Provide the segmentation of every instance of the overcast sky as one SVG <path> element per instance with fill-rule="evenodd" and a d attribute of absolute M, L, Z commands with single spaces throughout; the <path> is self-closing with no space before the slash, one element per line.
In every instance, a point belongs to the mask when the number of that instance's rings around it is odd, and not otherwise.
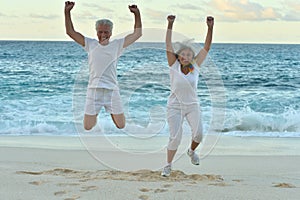
<path fill-rule="evenodd" d="M 102 18 L 110 18 L 114 23 L 113 35 L 126 34 L 133 30 L 133 15 L 128 8 L 128 4 L 137 4 L 141 12 L 144 31 L 144 36 L 140 41 L 163 41 L 167 22 L 166 17 L 170 14 L 175 14 L 177 18 L 174 25 L 174 31 L 189 38 L 193 38 L 197 41 L 203 42 L 205 37 L 206 30 L 205 17 L 211 15 L 215 17 L 214 42 L 231 43 L 285 43 L 300 44 L 300 0 L 193 0 L 189 1 L 177 0 L 168 1 L 163 0 L 77 0 L 72 11 L 73 22 L 76 30 L 89 37 L 96 37 L 94 26 L 96 20 Z M 0 40 L 71 40 L 65 35 L 64 24 L 64 0 L 58 0 L 46 1 L 40 0 L 0 0 Z"/>

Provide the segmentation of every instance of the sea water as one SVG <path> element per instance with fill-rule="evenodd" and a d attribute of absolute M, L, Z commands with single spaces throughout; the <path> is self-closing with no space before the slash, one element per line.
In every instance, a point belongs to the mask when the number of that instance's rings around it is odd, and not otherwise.
<path fill-rule="evenodd" d="M 84 108 L 85 95 L 88 79 L 88 72 L 87 55 L 83 48 L 74 42 L 20 41 L 0 41 L 0 135 L 56 135 L 77 136 L 81 130 Z M 224 96 L 223 105 L 224 118 L 220 122 L 222 129 L 218 130 L 221 134 L 238 136 L 300 137 L 300 45 L 286 44 L 213 44 L 209 53 L 210 62 L 216 67 L 215 75 L 221 77 Z M 132 47 L 127 49 L 119 59 L 117 72 L 119 85 L 127 122 L 127 132 L 142 132 L 151 126 L 161 135 L 168 135 L 168 126 L 166 122 L 166 109 L 167 99 L 170 93 L 169 72 L 163 43 L 135 43 Z M 213 96 L 205 76 L 205 64 L 202 65 L 203 72 L 199 79 L 197 94 L 201 107 L 204 130 L 208 131 L 212 118 Z M 111 135 L 119 135 L 123 133 L 114 126 L 110 116 L 102 109 L 98 117 L 98 125 L 94 130 Z M 189 134 L 189 127 L 185 125 L 184 130 Z"/>

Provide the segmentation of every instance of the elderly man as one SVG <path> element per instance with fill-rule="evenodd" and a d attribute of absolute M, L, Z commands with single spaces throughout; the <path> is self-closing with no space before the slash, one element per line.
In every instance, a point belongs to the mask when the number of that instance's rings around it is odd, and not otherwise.
<path fill-rule="evenodd" d="M 110 41 L 110 38 L 112 34 L 113 23 L 107 19 L 101 19 L 96 22 L 96 28 L 98 40 L 85 37 L 74 29 L 71 17 L 71 11 L 76 3 L 68 1 L 65 4 L 65 23 L 66 33 L 76 42 L 82 46 L 88 52 L 89 70 L 89 80 L 86 99 L 84 122 L 84 127 L 86 130 L 90 130 L 97 124 L 97 116 L 103 106 L 106 111 L 110 113 L 113 121 L 117 128 L 125 128 L 125 118 L 117 80 L 116 70 L 118 57 L 122 54 L 124 48 L 135 42 L 142 34 L 142 26 L 140 12 L 136 5 L 129 6 L 129 10 L 133 13 L 135 18 L 134 31 L 123 38 Z"/>

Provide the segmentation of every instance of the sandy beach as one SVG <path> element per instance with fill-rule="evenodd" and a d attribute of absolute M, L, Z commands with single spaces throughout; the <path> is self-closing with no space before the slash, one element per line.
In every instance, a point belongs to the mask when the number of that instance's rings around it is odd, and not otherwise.
<path fill-rule="evenodd" d="M 300 139 L 294 138 L 233 137 L 222 136 L 212 152 L 202 160 L 200 166 L 193 166 L 187 155 L 182 155 L 174 164 L 171 176 L 166 178 L 160 176 L 160 170 L 142 169 L 131 171 L 122 171 L 113 169 L 101 163 L 91 155 L 78 137 L 52 136 L 0 136 L 0 174 L 1 178 L 0 197 L 4 200 L 22 200 L 61 199 L 66 200 L 85 199 L 89 200 L 104 199 L 144 200 L 169 199 L 188 200 L 205 199 L 255 199 L 260 200 L 273 199 L 299 199 L 300 193 Z M 120 161 L 120 165 L 124 162 L 117 152 L 111 151 L 104 144 L 102 154 L 111 155 L 112 159 Z M 161 162 L 163 167 L 164 161 L 159 157 L 152 162 Z"/>

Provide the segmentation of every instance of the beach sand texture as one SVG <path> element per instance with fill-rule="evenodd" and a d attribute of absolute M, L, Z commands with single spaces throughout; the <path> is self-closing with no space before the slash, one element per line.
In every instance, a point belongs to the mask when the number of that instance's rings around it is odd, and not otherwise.
<path fill-rule="evenodd" d="M 300 162 L 299 139 L 277 138 L 279 139 L 254 138 L 222 137 L 210 155 L 201 161 L 200 166 L 193 166 L 187 156 L 183 156 L 174 163 L 174 169 L 170 177 L 166 178 L 160 176 L 160 170 L 141 169 L 134 171 L 121 171 L 112 169 L 95 160 L 82 145 L 77 137 L 54 137 L 48 138 L 40 136 L 31 136 L 19 137 L 1 137 L 0 148 L 0 172 L 1 178 L 0 197 L 5 200 L 30 199 L 61 199 L 65 200 L 84 199 L 129 199 L 145 200 L 156 199 L 229 199 L 287 199 L 295 200 L 300 198 Z M 102 153 L 109 153 L 118 160 L 118 153 L 106 151 Z M 243 146 L 245 142 L 249 146 Z M 63 144 L 69 147 L 64 148 Z"/>

